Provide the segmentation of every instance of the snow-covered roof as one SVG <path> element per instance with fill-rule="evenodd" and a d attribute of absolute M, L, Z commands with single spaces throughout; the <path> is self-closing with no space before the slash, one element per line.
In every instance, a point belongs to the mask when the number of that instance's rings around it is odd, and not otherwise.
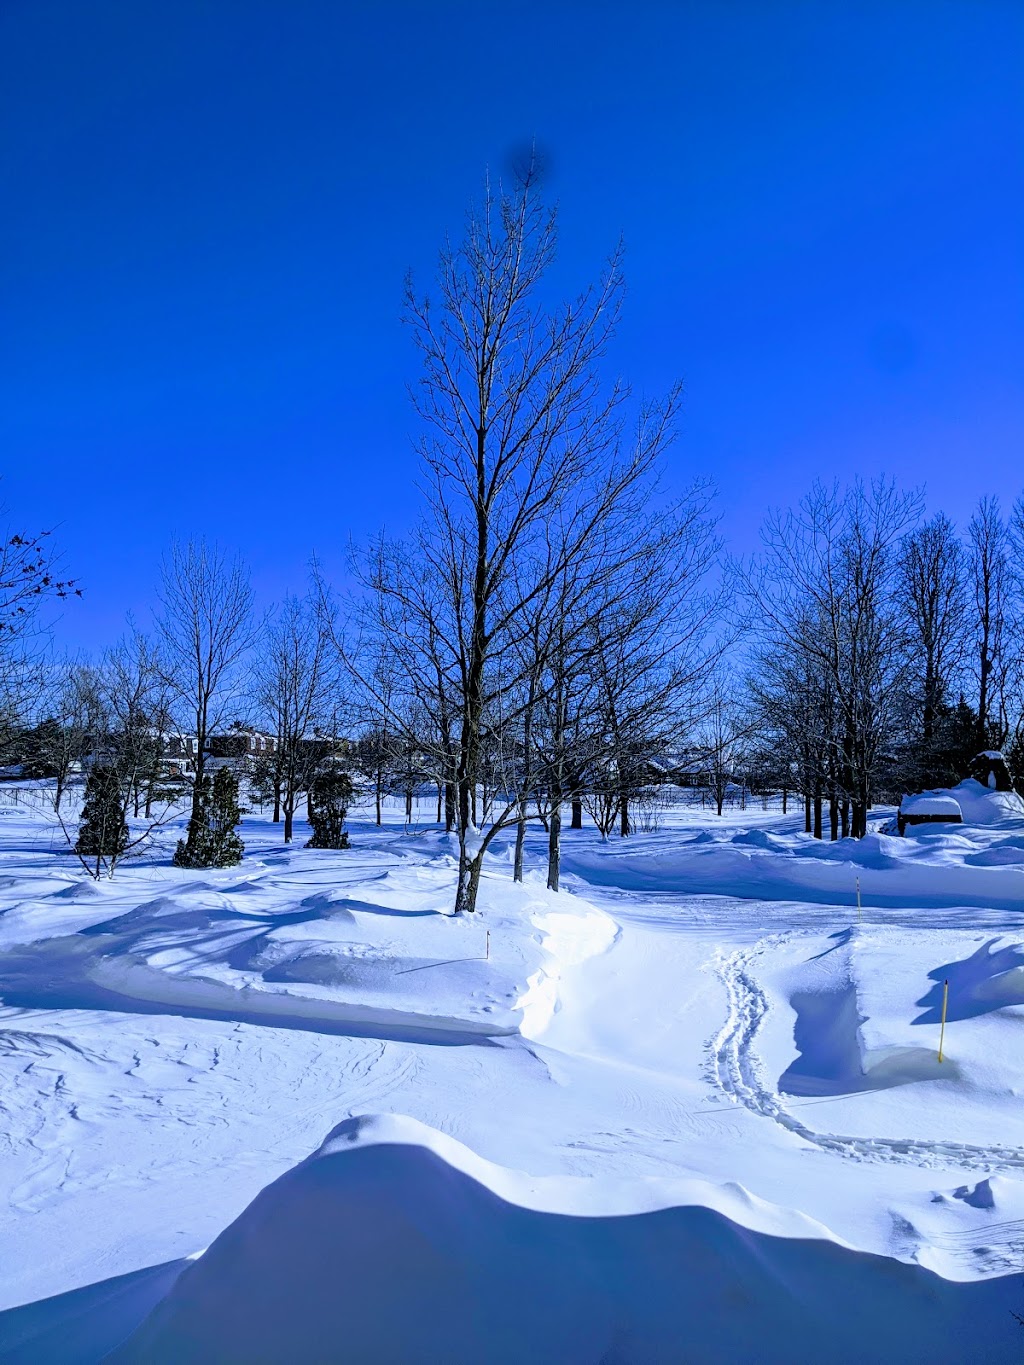
<path fill-rule="evenodd" d="M 962 812 L 958 801 L 950 796 L 925 795 L 906 795 L 901 802 L 900 813 L 905 815 L 932 816 L 940 816 L 952 819 L 962 819 Z"/>
<path fill-rule="evenodd" d="M 977 756 L 992 761 L 1004 761 L 1004 756 L 1001 751 L 993 751 L 984 751 Z"/>

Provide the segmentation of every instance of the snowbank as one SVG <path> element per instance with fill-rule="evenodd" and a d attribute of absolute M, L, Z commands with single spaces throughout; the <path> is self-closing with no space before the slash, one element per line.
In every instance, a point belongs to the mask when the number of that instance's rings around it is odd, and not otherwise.
<path fill-rule="evenodd" d="M 968 778 L 946 793 L 959 803 L 964 819 L 968 824 L 985 826 L 1014 822 L 1024 822 L 1024 799 L 1016 792 L 994 791 L 972 778 Z"/>
<path fill-rule="evenodd" d="M 521 1013 L 520 1033 L 535 1040 L 547 1029 L 558 1007 L 560 982 L 564 968 L 578 965 L 590 957 L 606 951 L 615 941 L 617 930 L 611 917 L 584 904 L 573 905 L 572 912 L 552 910 L 532 916 L 532 924 L 543 932 L 541 943 L 546 955 L 545 965 L 529 978 L 526 991 L 516 1004 Z"/>
<path fill-rule="evenodd" d="M 920 799 L 948 800 L 959 804 L 965 823 L 918 827 L 914 839 L 901 839 L 884 829 L 860 839 L 818 840 L 793 829 L 740 829 L 727 823 L 695 831 L 668 831 L 642 839 L 572 846 L 563 857 L 563 868 L 591 885 L 616 887 L 633 893 L 712 894 L 751 899 L 855 906 L 858 880 L 864 905 L 907 908 L 972 907 L 1017 911 L 1024 907 L 1024 800 L 1015 792 L 992 792 L 970 778 L 953 789 L 924 793 Z"/>
<path fill-rule="evenodd" d="M 307 1362 L 345 1359 L 363 1362 L 536 1363 L 692 1361 L 959 1361 L 975 1357 L 981 1341 L 987 1362 L 1019 1359 L 1020 1333 L 1008 1310 L 1021 1296 L 1016 1278 L 953 1285 L 922 1268 L 858 1253 L 823 1238 L 803 1219 L 803 1235 L 780 1237 L 742 1225 L 716 1209 L 683 1205 L 628 1215 L 599 1212 L 592 1196 L 579 1201 L 587 1181 L 533 1182 L 482 1161 L 457 1143 L 405 1118 L 350 1120 L 337 1127 L 317 1153 L 271 1185 L 179 1280 L 134 1336 L 111 1359 L 121 1365 L 142 1362 Z M 763 1225 L 777 1213 L 792 1234 L 795 1219 L 737 1192 L 724 1198 Z"/>

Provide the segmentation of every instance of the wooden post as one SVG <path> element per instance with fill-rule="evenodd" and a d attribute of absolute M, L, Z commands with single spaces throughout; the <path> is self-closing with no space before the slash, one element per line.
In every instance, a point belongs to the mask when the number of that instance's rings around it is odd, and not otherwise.
<path fill-rule="evenodd" d="M 938 1060 L 941 1064 L 943 1060 L 944 1031 L 946 1022 L 948 998 L 948 978 L 943 985 L 943 994 L 941 1018 L 940 1041 L 938 1055 Z"/>

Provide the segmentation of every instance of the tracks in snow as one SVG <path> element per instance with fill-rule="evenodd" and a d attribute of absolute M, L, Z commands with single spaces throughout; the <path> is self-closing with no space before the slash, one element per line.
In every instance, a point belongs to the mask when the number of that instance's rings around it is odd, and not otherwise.
<path fill-rule="evenodd" d="M 993 1145 L 986 1147 L 963 1143 L 914 1139 L 862 1138 L 815 1131 L 785 1108 L 754 1049 L 755 1038 L 769 1007 L 765 993 L 758 985 L 751 969 L 759 956 L 793 938 L 792 932 L 768 936 L 752 946 L 718 957 L 718 972 L 728 995 L 727 1021 L 709 1045 L 708 1077 L 734 1102 L 774 1122 L 818 1149 L 853 1160 L 910 1163 L 919 1166 L 951 1165 L 982 1170 L 1024 1170 L 1024 1150 Z"/>

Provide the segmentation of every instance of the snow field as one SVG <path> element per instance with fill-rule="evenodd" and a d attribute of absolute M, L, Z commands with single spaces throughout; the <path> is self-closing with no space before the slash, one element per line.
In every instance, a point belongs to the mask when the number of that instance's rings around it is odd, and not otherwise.
<path fill-rule="evenodd" d="M 465 1264 L 475 1252 L 500 1277 L 522 1256 L 541 1269 L 521 1287 L 551 1318 L 551 1355 L 536 1334 L 526 1342 L 535 1359 L 664 1359 L 680 1351 L 679 1322 L 648 1296 L 588 1281 L 587 1304 L 604 1295 L 616 1309 L 591 1316 L 604 1344 L 596 1357 L 553 1354 L 573 1325 L 549 1300 L 548 1284 L 570 1305 L 581 1287 L 551 1266 L 545 1219 L 569 1220 L 550 1244 L 585 1265 L 660 1254 L 684 1258 L 693 1311 L 715 1302 L 719 1331 L 687 1339 L 693 1359 L 741 1358 L 751 1341 L 720 1332 L 742 1265 L 751 1282 L 748 1310 L 782 1358 L 792 1305 L 857 1290 L 886 1302 L 887 1265 L 914 1271 L 886 1312 L 915 1325 L 902 1359 L 930 1341 L 930 1359 L 963 1359 L 968 1319 L 987 1359 L 1015 1359 L 1000 1326 L 1016 1303 L 1024 1260 L 1024 1072 L 1019 1043 L 1024 1005 L 1024 828 L 1015 809 L 978 789 L 981 819 L 950 832 L 820 846 L 798 832 L 798 815 L 677 813 L 660 833 L 623 841 L 568 831 L 563 860 L 569 891 L 553 897 L 542 884 L 542 836 L 531 842 L 527 883 L 513 886 L 502 846 L 486 866 L 479 917 L 448 918 L 455 861 L 442 834 L 355 822 L 352 851 L 335 854 L 283 848 L 272 825 L 248 819 L 242 867 L 197 875 L 168 867 L 166 849 L 96 885 L 55 851 L 43 815 L 24 811 L 0 821 L 0 1195 L 9 1209 L 0 1292 L 15 1312 L 0 1316 L 0 1339 L 40 1362 L 73 1311 L 76 1340 L 114 1344 L 142 1319 L 183 1263 L 237 1223 L 258 1284 L 262 1252 L 245 1208 L 338 1128 L 329 1156 L 377 1151 L 397 1189 L 434 1201 L 456 1179 L 468 1248 L 442 1237 L 433 1252 L 499 1312 Z M 344 1175 L 328 1256 L 345 1258 L 361 1219 L 414 1217 L 391 1203 L 373 1214 Z M 677 1228 L 665 1244 L 655 1227 L 636 1241 L 603 1223 L 663 1215 Z M 175 1297 L 150 1345 L 155 1360 L 193 1310 Z M 941 980 L 951 982 L 945 1062 L 936 1061 Z M 377 1316 L 403 1316 L 405 1302 L 383 1297 Z M 637 1337 L 632 1322 L 657 1322 L 662 1336 Z M 576 1224 L 602 1220 L 592 1245 Z M 942 1332 L 919 1327 L 924 1303 Z M 772 1266 L 773 1297 L 754 1266 Z M 481 1337 L 457 1338 L 471 1360 Z M 378 1268 L 400 1253 L 382 1241 Z M 808 1342 L 829 1323 L 811 1314 Z"/>

